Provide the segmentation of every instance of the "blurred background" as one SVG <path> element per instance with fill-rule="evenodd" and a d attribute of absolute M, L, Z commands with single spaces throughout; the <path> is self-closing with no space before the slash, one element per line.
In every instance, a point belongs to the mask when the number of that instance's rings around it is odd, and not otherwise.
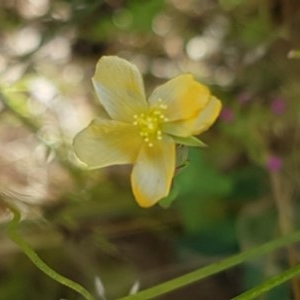
<path fill-rule="evenodd" d="M 1 0 L 0 7 L 0 274 L 0 300 L 25 300 L 82 299 L 72 291 L 56 283 L 39 271 L 8 238 L 5 231 L 10 215 L 5 203 L 8 199 L 22 211 L 23 221 L 19 227 L 19 233 L 51 267 L 73 280 L 80 282 L 100 300 L 99 279 L 103 283 L 108 300 L 127 295 L 136 281 L 144 289 L 285 234 L 299 227 L 299 188 L 300 158 L 298 151 L 300 144 L 300 62 L 290 51 L 300 49 L 300 4 L 298 0 L 106 0 Z M 217 123 L 200 138 L 210 146 L 204 149 L 189 149 L 189 166 L 175 178 L 171 197 L 173 201 L 169 207 L 139 208 L 133 199 L 129 181 L 130 167 L 118 166 L 92 171 L 85 171 L 72 153 L 72 138 L 102 111 L 92 87 L 91 80 L 96 62 L 103 55 L 118 55 L 136 64 L 143 75 L 148 94 L 158 85 L 183 72 L 191 72 L 201 82 L 209 86 L 213 93 L 222 100 L 223 109 Z M 262 257 L 164 296 L 158 299 L 228 299 L 286 268 L 298 259 L 297 248 L 290 251 L 281 250 L 267 257 Z M 294 299 L 290 283 L 274 289 L 261 299 Z"/>

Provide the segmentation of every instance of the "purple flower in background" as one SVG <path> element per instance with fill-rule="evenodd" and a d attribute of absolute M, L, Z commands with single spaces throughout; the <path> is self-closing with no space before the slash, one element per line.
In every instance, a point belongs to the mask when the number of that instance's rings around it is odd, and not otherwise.
<path fill-rule="evenodd" d="M 267 158 L 266 163 L 266 168 L 271 172 L 276 172 L 280 170 L 282 166 L 282 161 L 280 157 L 275 155 L 271 155 Z"/>
<path fill-rule="evenodd" d="M 241 93 L 237 96 L 237 100 L 241 105 L 245 105 L 246 104 L 250 101 L 252 97 L 251 93 L 247 92 L 243 92 Z"/>
<path fill-rule="evenodd" d="M 276 115 L 280 115 L 284 113 L 286 109 L 286 102 L 281 98 L 275 98 L 271 103 L 271 112 Z"/>
<path fill-rule="evenodd" d="M 232 110 L 230 108 L 226 107 L 224 107 L 221 111 L 220 115 L 220 119 L 224 122 L 228 123 L 232 122 L 234 118 L 234 114 Z"/>

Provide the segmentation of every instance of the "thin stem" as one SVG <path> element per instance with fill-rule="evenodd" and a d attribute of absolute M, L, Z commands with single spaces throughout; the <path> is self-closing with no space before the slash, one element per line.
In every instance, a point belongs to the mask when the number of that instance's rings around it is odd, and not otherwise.
<path fill-rule="evenodd" d="M 92 296 L 85 288 L 71 280 L 61 275 L 52 269 L 44 262 L 41 259 L 32 249 L 22 238 L 16 231 L 18 223 L 20 222 L 20 214 L 18 210 L 11 206 L 9 207 L 13 214 L 13 218 L 8 227 L 7 231 L 10 238 L 12 240 L 18 245 L 27 256 L 35 265 L 38 268 L 47 275 L 54 280 L 70 288 L 83 296 L 87 300 L 95 300 Z"/>
<path fill-rule="evenodd" d="M 273 193 L 278 213 L 278 217 L 279 227 L 282 235 L 286 235 L 293 231 L 293 218 L 291 198 L 291 192 L 287 185 L 282 184 L 283 178 L 281 177 L 279 172 L 273 172 L 271 175 L 271 181 Z M 293 267 L 297 265 L 297 251 L 293 245 L 288 245 L 287 250 L 288 262 L 290 267 Z M 300 288 L 299 283 L 297 278 L 293 278 L 291 282 L 293 290 L 295 300 L 300 300 Z"/>
<path fill-rule="evenodd" d="M 248 300 L 255 299 L 262 294 L 283 283 L 293 278 L 299 274 L 300 274 L 300 264 L 297 265 L 285 271 L 278 275 L 274 276 L 260 284 L 249 290 L 243 293 L 232 299 L 233 300 Z"/>
<path fill-rule="evenodd" d="M 154 298 L 190 284 L 212 275 L 239 264 L 250 259 L 273 251 L 278 248 L 283 247 L 295 242 L 300 241 L 300 231 L 296 232 L 269 242 L 257 247 L 251 249 L 244 252 L 230 257 L 219 262 L 214 263 L 207 266 L 181 276 L 140 292 L 134 295 L 127 296 L 119 299 L 120 300 L 139 300 L 154 299 Z"/>

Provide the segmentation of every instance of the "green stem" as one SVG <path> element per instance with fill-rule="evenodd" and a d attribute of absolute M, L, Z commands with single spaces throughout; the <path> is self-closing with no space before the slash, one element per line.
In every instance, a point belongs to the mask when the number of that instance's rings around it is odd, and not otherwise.
<path fill-rule="evenodd" d="M 300 264 L 287 270 L 278 275 L 274 276 L 260 284 L 249 290 L 243 293 L 232 299 L 233 300 L 250 300 L 255 298 L 275 287 L 300 274 Z"/>
<path fill-rule="evenodd" d="M 92 296 L 85 288 L 69 279 L 61 275 L 52 269 L 44 262 L 41 259 L 23 239 L 18 234 L 16 230 L 19 222 L 20 222 L 20 214 L 18 210 L 11 206 L 9 207 L 13 214 L 13 220 L 9 224 L 7 231 L 10 238 L 12 240 L 18 245 L 27 256 L 35 265 L 38 268 L 47 275 L 54 280 L 70 288 L 83 296 L 87 300 L 95 300 Z"/>
<path fill-rule="evenodd" d="M 278 248 L 283 247 L 300 240 L 300 231 L 296 232 L 269 242 L 257 247 L 251 249 L 244 252 L 230 257 L 219 262 L 214 263 L 207 266 L 181 276 L 140 292 L 134 295 L 127 296 L 119 299 L 120 300 L 137 300 L 154 299 L 154 298 L 190 284 L 217 273 L 241 263 L 252 258 L 271 252 Z"/>

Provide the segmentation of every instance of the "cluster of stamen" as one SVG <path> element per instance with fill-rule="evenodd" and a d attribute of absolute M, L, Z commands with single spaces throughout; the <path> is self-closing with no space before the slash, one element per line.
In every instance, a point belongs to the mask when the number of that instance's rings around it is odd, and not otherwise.
<path fill-rule="evenodd" d="M 140 136 L 142 137 L 144 141 L 149 147 L 153 147 L 154 140 L 162 140 L 162 136 L 161 125 L 164 122 L 168 121 L 163 112 L 167 109 L 167 105 L 163 104 L 161 99 L 158 99 L 156 105 L 152 107 L 146 112 L 134 115 L 133 118 L 134 118 L 133 125 L 138 126 Z"/>

